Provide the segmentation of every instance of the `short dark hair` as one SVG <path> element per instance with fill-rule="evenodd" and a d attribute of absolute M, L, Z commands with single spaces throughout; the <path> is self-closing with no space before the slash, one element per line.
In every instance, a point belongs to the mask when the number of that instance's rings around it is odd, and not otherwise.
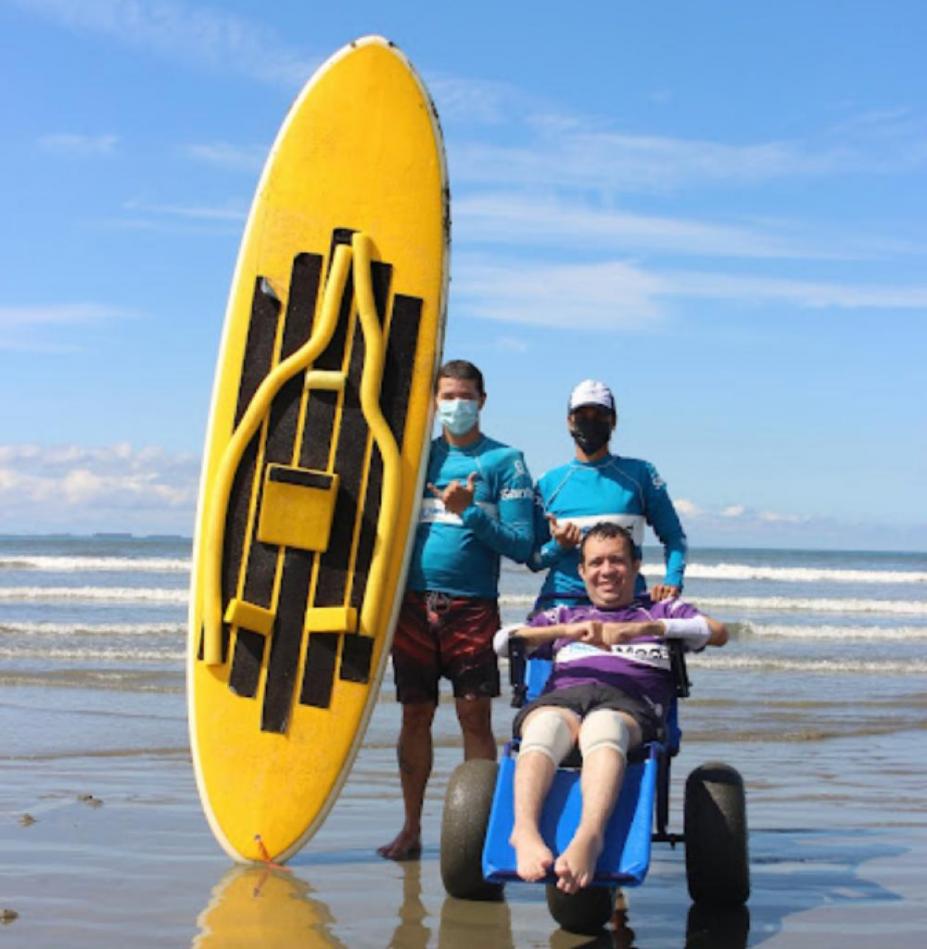
<path fill-rule="evenodd" d="M 474 364 L 466 360 L 451 360 L 442 365 L 435 380 L 435 392 L 442 377 L 466 381 L 471 381 L 475 383 L 480 396 L 485 395 L 484 382 L 482 373 Z"/>
<path fill-rule="evenodd" d="M 586 545 L 590 538 L 598 538 L 603 540 L 618 539 L 624 543 L 626 551 L 631 557 L 632 561 L 641 562 L 641 549 L 634 541 L 632 533 L 627 528 L 611 522 L 602 521 L 597 523 L 585 533 L 580 544 L 580 562 L 585 564 L 585 551 Z"/>

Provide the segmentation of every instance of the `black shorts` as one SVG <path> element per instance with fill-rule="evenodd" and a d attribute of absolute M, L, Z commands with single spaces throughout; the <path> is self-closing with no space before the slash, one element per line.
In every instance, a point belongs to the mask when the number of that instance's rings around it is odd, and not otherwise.
<path fill-rule="evenodd" d="M 404 598 L 393 641 L 392 656 L 398 702 L 403 704 L 428 702 L 437 703 L 439 695 L 438 683 L 442 676 L 450 679 L 455 698 L 490 698 L 500 695 L 500 680 L 497 657 L 493 647 L 493 637 L 500 625 L 497 600 L 451 596 L 441 593 L 408 592 Z"/>
<path fill-rule="evenodd" d="M 567 708 L 583 718 L 593 711 L 600 709 L 609 709 L 628 713 L 641 728 L 642 743 L 659 739 L 663 733 L 663 722 L 656 709 L 646 698 L 626 692 L 614 686 L 598 683 L 588 683 L 556 689 L 548 693 L 544 693 L 521 709 L 513 721 L 513 736 L 519 739 L 521 728 L 527 715 L 538 708 L 548 706 Z"/>

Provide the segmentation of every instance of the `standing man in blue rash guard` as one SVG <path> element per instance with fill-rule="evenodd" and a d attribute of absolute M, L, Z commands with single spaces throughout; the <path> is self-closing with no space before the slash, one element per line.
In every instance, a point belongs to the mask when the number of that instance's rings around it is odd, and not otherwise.
<path fill-rule="evenodd" d="M 402 722 L 397 751 L 405 813 L 404 826 L 393 840 L 377 850 L 383 858 L 398 860 L 418 858 L 421 852 L 421 811 L 432 764 L 431 726 L 437 705 L 440 677 L 451 680 L 466 758 L 496 759 L 496 745 L 491 726 L 491 700 L 500 693 L 499 671 L 492 638 L 499 627 L 498 588 L 501 555 L 524 564 L 533 550 L 533 488 L 522 453 L 481 434 L 478 415 L 486 400 L 482 374 L 472 363 L 455 359 L 440 368 L 436 384 L 436 409 L 443 431 L 432 443 L 424 498 L 411 557 L 407 587 L 395 632 L 392 654 L 398 700 L 402 706 Z"/>
<path fill-rule="evenodd" d="M 650 462 L 611 454 L 608 445 L 617 420 L 613 393 L 604 383 L 585 379 L 573 389 L 568 402 L 567 424 L 575 445 L 575 459 L 542 475 L 536 487 L 535 550 L 528 564 L 533 571 L 548 571 L 535 607 L 541 610 L 557 604 L 568 605 L 586 601 L 587 593 L 578 572 L 579 557 L 578 546 L 584 533 L 597 522 L 612 522 L 629 530 L 638 549 L 643 545 L 645 523 L 651 526 L 665 549 L 665 574 L 662 582 L 654 585 L 650 592 L 654 601 L 677 596 L 682 589 L 687 547 L 686 537 L 663 480 Z M 644 578 L 638 577 L 638 594 L 647 590 Z"/>

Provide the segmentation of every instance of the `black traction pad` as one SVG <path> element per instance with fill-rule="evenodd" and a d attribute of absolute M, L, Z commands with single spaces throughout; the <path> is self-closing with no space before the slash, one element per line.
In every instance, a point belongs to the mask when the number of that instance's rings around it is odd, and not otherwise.
<path fill-rule="evenodd" d="M 316 254 L 299 254 L 293 262 L 280 358 L 285 359 L 303 345 L 311 335 L 320 281 L 322 258 Z M 292 458 L 305 373 L 300 373 L 281 388 L 271 405 L 264 455 L 265 463 L 289 464 Z M 257 517 L 253 523 L 244 586 L 244 600 L 270 609 L 277 564 L 279 547 L 261 543 L 257 538 Z M 266 637 L 252 631 L 239 629 L 228 686 L 239 696 L 252 697 L 256 695 L 266 642 Z M 262 481 L 257 486 L 259 507 Z"/>

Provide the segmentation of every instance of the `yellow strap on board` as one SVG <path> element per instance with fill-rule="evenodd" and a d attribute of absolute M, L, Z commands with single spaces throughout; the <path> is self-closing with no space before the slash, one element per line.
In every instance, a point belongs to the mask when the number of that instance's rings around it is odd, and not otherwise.
<path fill-rule="evenodd" d="M 351 263 L 352 249 L 345 245 L 337 245 L 330 272 L 325 288 L 319 322 L 307 342 L 272 370 L 257 389 L 224 451 L 216 472 L 214 490 L 207 519 L 204 546 L 204 577 L 202 610 L 204 631 L 203 659 L 208 666 L 222 664 L 222 611 L 221 566 L 227 508 L 233 480 L 245 449 L 267 415 L 273 399 L 286 382 L 313 362 L 328 344 L 338 323 L 342 297 Z"/>
<path fill-rule="evenodd" d="M 383 610 L 381 599 L 389 565 L 389 538 L 393 537 L 398 516 L 401 490 L 401 460 L 398 446 L 381 409 L 380 396 L 385 359 L 384 335 L 376 308 L 371 275 L 372 241 L 365 235 L 356 232 L 352 238 L 354 257 L 353 277 L 358 310 L 366 348 L 360 391 L 361 408 L 381 455 L 383 470 L 381 501 L 378 517 L 374 550 L 360 617 L 359 633 L 373 637 Z"/>

